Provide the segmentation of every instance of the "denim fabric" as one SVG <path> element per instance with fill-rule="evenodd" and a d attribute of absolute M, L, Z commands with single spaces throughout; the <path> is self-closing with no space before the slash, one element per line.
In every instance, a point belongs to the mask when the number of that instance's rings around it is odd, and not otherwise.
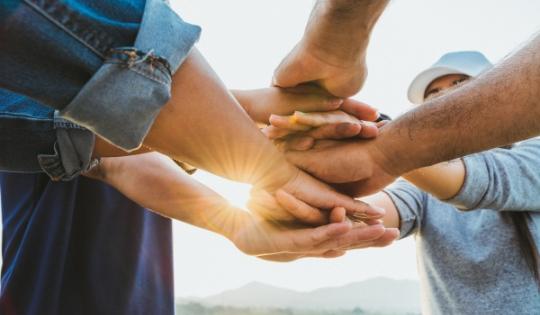
<path fill-rule="evenodd" d="M 132 150 L 139 147 L 160 109 L 170 97 L 171 76 L 179 67 L 199 37 L 200 28 L 183 22 L 163 0 L 92 1 L 88 0 L 10 0 L 0 2 L 0 87 L 31 97 L 46 105 L 60 110 L 61 116 L 83 126 L 125 150 Z"/>
<path fill-rule="evenodd" d="M 82 172 L 88 170 L 95 163 L 90 159 L 94 145 L 94 135 L 89 131 L 79 126 L 58 117 L 53 109 L 43 106 L 28 98 L 0 89 L 0 147 L 0 171 L 7 171 L 21 173 L 36 173 L 45 172 L 54 180 L 71 180 Z"/>

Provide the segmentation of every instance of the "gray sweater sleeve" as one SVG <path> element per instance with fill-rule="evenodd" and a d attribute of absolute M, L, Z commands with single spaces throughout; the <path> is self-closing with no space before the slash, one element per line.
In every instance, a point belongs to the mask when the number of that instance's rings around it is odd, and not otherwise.
<path fill-rule="evenodd" d="M 404 180 L 399 180 L 383 191 L 392 199 L 400 217 L 400 238 L 403 238 L 415 233 L 421 229 L 424 215 L 427 205 L 428 194 L 420 190 L 413 185 Z"/>
<path fill-rule="evenodd" d="M 466 178 L 463 186 L 458 195 L 447 201 L 462 209 L 491 209 L 511 211 L 540 211 L 540 139 L 534 139 L 522 143 L 510 150 L 496 149 L 473 155 L 464 158 L 466 170 Z"/>

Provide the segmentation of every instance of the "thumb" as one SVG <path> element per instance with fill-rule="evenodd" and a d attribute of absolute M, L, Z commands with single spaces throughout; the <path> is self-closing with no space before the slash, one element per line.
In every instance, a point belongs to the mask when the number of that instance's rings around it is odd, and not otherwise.
<path fill-rule="evenodd" d="M 298 54 L 299 49 L 297 45 L 281 63 L 274 72 L 273 81 L 273 85 L 280 87 L 294 87 L 299 85 L 317 80 L 316 72 L 311 67 L 307 66 L 303 58 Z"/>

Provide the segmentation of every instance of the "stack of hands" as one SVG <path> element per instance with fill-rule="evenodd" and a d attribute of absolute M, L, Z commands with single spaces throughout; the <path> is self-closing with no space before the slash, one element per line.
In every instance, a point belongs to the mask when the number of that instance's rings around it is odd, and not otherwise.
<path fill-rule="evenodd" d="M 249 211 L 234 208 L 215 192 L 191 179 L 167 156 L 151 153 L 119 158 L 104 158 L 99 166 L 87 175 L 108 182 L 136 202 L 159 213 L 220 234 L 228 238 L 244 253 L 275 261 L 288 261 L 304 257 L 335 257 L 343 255 L 349 249 L 388 245 L 398 237 L 397 229 L 388 229 L 383 226 L 384 209 L 379 209 L 353 198 L 376 192 L 394 180 L 397 174 L 382 166 L 389 165 L 376 139 L 385 122 L 376 122 L 380 116 L 374 108 L 349 98 L 361 89 L 366 76 L 365 55 L 370 31 L 388 1 L 355 5 L 353 12 L 333 8 L 332 4 L 347 5 L 347 1 L 318 1 L 303 39 L 284 60 L 275 72 L 274 87 L 249 91 L 231 91 L 234 97 L 254 122 L 265 126 L 261 131 L 278 146 L 282 154 L 268 154 L 276 149 L 261 148 L 260 159 L 251 158 L 242 162 L 221 152 L 215 152 L 220 142 L 193 143 L 197 137 L 189 134 L 177 136 L 187 144 L 181 157 L 170 154 L 174 158 L 190 163 L 205 160 L 206 164 L 200 166 L 216 174 L 254 184 Z M 185 73 L 190 83 L 182 85 L 172 94 L 182 94 L 182 88 L 192 91 L 220 90 L 220 84 L 200 86 L 188 75 L 190 70 L 206 65 L 194 52 L 174 77 L 180 81 Z M 161 130 L 155 127 L 146 140 L 161 146 L 159 152 L 178 150 L 178 143 L 165 143 L 152 136 Z M 174 116 L 165 108 L 154 126 L 169 126 L 169 133 L 181 122 L 166 119 Z M 197 112 L 175 113 L 194 125 Z M 219 126 L 199 126 L 197 132 L 219 133 Z M 200 111 L 215 110 L 215 107 L 205 107 L 201 104 L 196 108 Z M 239 123 L 237 133 L 247 134 L 246 130 Z M 212 83 L 212 73 L 208 72 L 202 75 Z M 253 168 L 253 181 L 245 171 Z M 244 144 L 228 143 L 239 146 L 228 150 L 233 152 Z M 235 168 L 241 168 L 243 174 L 235 174 Z M 188 147 L 200 148 L 189 152 Z M 220 138 L 212 136 L 211 142 Z M 190 133 L 187 127 L 182 133 Z M 99 141 L 95 147 L 100 150 Z"/>
<path fill-rule="evenodd" d="M 300 171 L 296 180 L 277 190 L 273 194 L 265 190 L 254 189 L 249 207 L 257 216 L 278 224 L 283 228 L 300 228 L 308 226 L 321 226 L 319 230 L 337 228 L 334 236 L 326 234 L 330 239 L 319 243 L 317 238 L 307 241 L 307 247 L 292 249 L 301 252 L 266 256 L 261 256 L 270 259 L 290 260 L 301 257 L 334 257 L 342 255 L 349 249 L 389 245 L 399 234 L 396 229 L 386 229 L 382 224 L 384 210 L 353 199 L 354 195 L 348 194 L 357 181 L 354 174 L 359 165 L 351 165 L 349 170 L 334 164 L 344 160 L 330 155 L 328 149 L 333 150 L 342 157 L 350 153 L 346 152 L 347 145 L 354 143 L 363 144 L 375 138 L 386 121 L 375 122 L 379 117 L 377 110 L 364 103 L 351 99 L 336 98 L 321 88 L 311 85 L 305 85 L 292 88 L 270 88 L 252 91 L 233 91 L 233 95 L 237 98 L 255 122 L 266 125 L 262 130 Z M 316 183 L 306 172 L 310 173 L 328 184 Z M 344 170 L 343 175 L 334 171 Z"/>

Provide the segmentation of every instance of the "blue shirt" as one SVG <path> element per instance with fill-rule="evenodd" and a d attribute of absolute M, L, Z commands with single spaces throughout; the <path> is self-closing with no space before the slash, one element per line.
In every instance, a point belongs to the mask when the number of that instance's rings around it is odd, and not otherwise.
<path fill-rule="evenodd" d="M 68 182 L 52 182 L 46 174 L 26 174 L 0 173 L 3 230 L 3 259 L 0 301 L 0 315 L 27 315 L 31 314 L 48 315 L 98 314 L 102 315 L 137 314 L 174 314 L 174 304 L 171 221 L 144 209 L 129 200 L 109 186 L 96 180 L 80 177 Z"/>

